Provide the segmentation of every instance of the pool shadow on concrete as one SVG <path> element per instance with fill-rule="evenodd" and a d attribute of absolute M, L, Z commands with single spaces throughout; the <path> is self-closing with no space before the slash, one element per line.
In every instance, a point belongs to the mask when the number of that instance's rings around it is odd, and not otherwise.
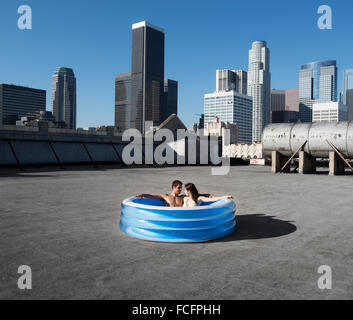
<path fill-rule="evenodd" d="M 268 216 L 264 214 L 251 214 L 249 215 L 240 215 L 236 216 L 236 228 L 234 232 L 229 236 L 225 238 L 221 239 L 214 240 L 213 242 L 223 242 L 245 240 L 260 239 L 273 238 L 285 236 L 294 232 L 297 230 L 297 227 L 289 221 L 280 220 L 273 216 Z"/>

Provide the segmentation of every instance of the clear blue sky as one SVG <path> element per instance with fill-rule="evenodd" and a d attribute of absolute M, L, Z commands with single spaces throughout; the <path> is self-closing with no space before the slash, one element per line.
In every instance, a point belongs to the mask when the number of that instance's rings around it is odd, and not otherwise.
<path fill-rule="evenodd" d="M 182 0 L 60 0 L 1 0 L 0 9 L 0 83 L 13 83 L 47 90 L 47 109 L 50 109 L 51 87 L 51 77 L 56 67 L 73 67 L 77 78 L 78 112 L 78 127 L 114 124 L 114 79 L 116 73 L 131 71 L 131 24 L 145 20 L 166 30 L 166 44 L 165 77 L 179 81 L 179 116 L 189 126 L 198 120 L 198 114 L 203 112 L 203 94 L 215 91 L 215 70 L 222 68 L 241 69 L 248 70 L 248 51 L 255 40 L 267 40 L 271 55 L 272 88 L 281 89 L 298 87 L 299 66 L 303 63 L 315 60 L 337 59 L 339 71 L 339 90 L 341 90 L 342 70 L 353 67 L 353 22 L 352 18 L 353 2 L 346 0 L 301 0 L 297 1 L 281 0 L 220 0 L 216 1 Z M 30 5 L 33 11 L 33 30 L 22 31 L 17 28 L 18 7 L 24 4 Z M 333 30 L 321 30 L 317 27 L 318 7 L 323 4 L 330 5 L 333 11 Z"/>

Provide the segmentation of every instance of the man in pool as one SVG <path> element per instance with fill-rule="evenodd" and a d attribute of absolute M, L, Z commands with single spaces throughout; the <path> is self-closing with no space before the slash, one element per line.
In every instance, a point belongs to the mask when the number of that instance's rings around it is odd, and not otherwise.
<path fill-rule="evenodd" d="M 166 204 L 167 206 L 174 207 L 183 207 L 184 199 L 185 195 L 181 195 L 183 183 L 179 180 L 175 180 L 172 184 L 172 192 L 169 194 L 152 195 L 148 194 L 142 194 L 135 196 L 138 198 L 146 198 L 150 199 L 163 200 Z M 206 196 L 212 197 L 212 195 L 203 195 Z"/>

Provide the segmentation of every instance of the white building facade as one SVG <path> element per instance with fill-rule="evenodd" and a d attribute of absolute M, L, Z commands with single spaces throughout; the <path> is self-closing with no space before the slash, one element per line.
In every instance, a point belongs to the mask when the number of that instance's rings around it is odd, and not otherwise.
<path fill-rule="evenodd" d="M 340 102 L 329 102 L 325 103 L 319 103 L 313 104 L 313 112 L 312 116 L 313 122 L 322 122 L 326 121 L 328 122 L 347 121 L 348 119 L 348 115 L 347 106 Z"/>
<path fill-rule="evenodd" d="M 230 133 L 230 139 L 229 144 L 234 144 L 238 143 L 238 126 L 236 123 L 224 122 L 220 121 L 218 117 L 215 117 L 213 122 L 207 122 L 205 125 L 204 132 L 203 130 L 203 135 L 208 136 L 215 136 L 219 137 L 223 136 L 223 129 L 228 129 Z"/>
<path fill-rule="evenodd" d="M 252 98 L 246 95 L 240 93 L 234 90 L 229 91 L 223 91 L 211 93 L 204 96 L 204 107 L 205 123 L 214 122 L 215 117 L 218 117 L 219 121 L 223 122 L 236 123 L 238 126 L 238 139 L 240 143 L 252 143 L 252 111 L 253 105 Z"/>

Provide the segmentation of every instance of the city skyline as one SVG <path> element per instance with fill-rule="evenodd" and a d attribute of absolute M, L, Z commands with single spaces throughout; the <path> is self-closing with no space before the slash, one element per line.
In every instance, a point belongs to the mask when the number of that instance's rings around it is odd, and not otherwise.
<path fill-rule="evenodd" d="M 80 16 L 79 12 L 81 1 L 69 8 L 69 1 L 63 1 L 62 7 L 53 9 L 53 4 L 28 1 L 33 10 L 33 30 L 21 32 L 5 13 L 16 12 L 19 2 L 2 4 L 1 25 L 6 31 L 5 38 L 7 45 L 1 53 L 0 82 L 38 88 L 51 92 L 50 74 L 58 65 L 74 68 L 78 83 L 77 94 L 78 127 L 95 126 L 114 123 L 114 81 L 116 73 L 125 72 L 130 64 L 131 24 L 144 20 L 163 27 L 167 34 L 165 78 L 177 79 L 179 83 L 179 116 L 189 127 L 199 119 L 195 114 L 201 113 L 203 108 L 203 95 L 213 90 L 214 79 L 213 72 L 218 69 L 248 69 L 247 51 L 252 42 L 258 39 L 265 39 L 271 50 L 271 58 L 272 88 L 282 89 L 299 87 L 298 71 L 299 66 L 307 61 L 337 59 L 339 71 L 338 78 L 340 93 L 342 89 L 342 70 L 352 68 L 353 64 L 349 54 L 350 44 L 343 44 L 343 39 L 349 35 L 352 28 L 347 22 L 346 13 L 351 4 L 345 6 L 329 1 L 334 13 L 333 30 L 320 30 L 317 26 L 317 13 L 318 3 L 299 1 L 297 15 L 283 17 L 279 16 L 277 23 L 269 22 L 264 26 L 262 16 L 267 14 L 266 19 L 285 9 L 285 5 L 277 5 L 276 12 L 271 13 L 270 6 L 259 2 L 260 13 L 254 15 L 251 25 L 240 35 L 235 36 L 224 27 L 229 24 L 218 19 L 219 25 L 215 23 L 210 26 L 198 19 L 194 22 L 188 14 L 182 23 L 162 9 L 172 6 L 172 12 L 176 16 L 186 4 L 182 2 L 178 5 L 158 3 L 145 5 L 135 11 L 136 3 L 118 5 L 111 1 L 107 1 L 113 10 L 104 21 L 98 17 L 87 24 L 84 15 Z M 94 17 L 94 11 L 98 14 L 102 9 L 96 1 L 87 8 L 87 15 Z M 222 1 L 234 10 L 248 10 L 249 4 L 235 4 L 228 1 Z M 208 17 L 219 11 L 214 4 L 205 4 L 204 14 Z M 57 48 L 56 52 L 50 49 L 55 42 L 68 44 L 72 50 L 63 53 L 64 48 Z M 232 20 L 234 28 L 247 22 L 244 16 Z M 52 25 L 51 20 L 63 16 L 66 24 Z M 40 43 L 48 33 L 48 26 L 52 26 L 50 39 L 45 38 L 48 43 L 45 47 Z M 93 43 L 83 30 L 88 27 L 92 30 Z M 108 19 L 113 13 L 125 18 L 119 19 Z M 15 50 L 20 42 L 27 50 Z M 50 95 L 47 95 L 47 109 L 50 108 Z M 212 37 L 222 28 L 222 36 Z M 212 46 L 202 47 L 206 40 Z M 45 16 L 45 12 L 52 12 L 50 18 Z M 298 50 L 298 44 L 306 50 Z M 197 5 L 188 3 L 189 8 Z M 39 44 L 43 52 L 37 50 Z M 281 23 L 281 30 L 277 27 Z"/>

